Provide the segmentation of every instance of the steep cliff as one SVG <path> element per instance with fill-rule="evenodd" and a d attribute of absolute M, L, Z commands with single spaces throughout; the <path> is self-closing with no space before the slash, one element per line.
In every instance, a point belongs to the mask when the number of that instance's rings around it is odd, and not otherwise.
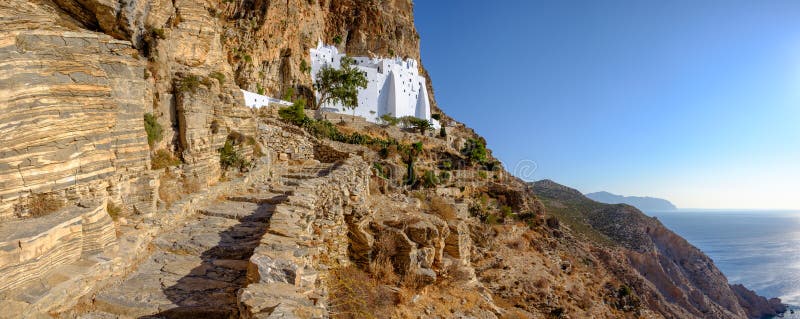
<path fill-rule="evenodd" d="M 470 129 L 443 114 L 447 134 L 426 134 L 352 119 L 334 124 L 317 118 L 298 126 L 277 116 L 275 107 L 254 111 L 244 106 L 239 88 L 289 99 L 312 96 L 307 53 L 320 39 L 350 54 L 420 58 L 411 0 L 8 0 L 0 2 L 0 236 L 3 248 L 0 269 L 10 284 L 0 285 L 0 305 L 9 310 L 0 316 L 108 316 L 339 317 L 450 317 L 747 318 L 780 311 L 779 300 L 767 301 L 741 286 L 731 286 L 709 258 L 657 222 L 630 207 L 594 203 L 573 190 L 549 181 L 530 186 L 506 172 L 484 147 L 485 141 Z M 478 157 L 463 150 L 479 148 Z"/>
<path fill-rule="evenodd" d="M 653 295 L 660 296 L 653 305 L 658 307 L 666 315 L 724 318 L 758 317 L 762 315 L 776 315 L 786 310 L 779 300 L 767 300 L 746 289 L 740 285 L 730 286 L 726 278 L 709 257 L 667 228 L 656 219 L 647 216 L 634 207 L 623 204 L 610 205 L 595 202 L 573 189 L 546 180 L 532 183 L 533 191 L 543 199 L 550 212 L 560 216 L 576 229 L 583 229 L 586 236 L 601 236 L 607 238 L 616 246 L 622 246 L 628 264 L 636 270 L 635 274 L 645 279 L 648 284 L 644 288 L 655 291 Z M 671 307 L 663 306 L 667 303 L 677 305 L 681 312 L 673 313 Z"/>

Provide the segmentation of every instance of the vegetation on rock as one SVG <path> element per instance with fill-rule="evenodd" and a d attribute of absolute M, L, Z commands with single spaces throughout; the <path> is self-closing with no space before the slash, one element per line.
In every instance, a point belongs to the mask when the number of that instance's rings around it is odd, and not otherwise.
<path fill-rule="evenodd" d="M 181 164 L 181 160 L 174 155 L 169 151 L 165 149 L 159 149 L 155 151 L 151 159 L 151 169 L 155 170 L 162 169 L 168 167 L 177 166 Z"/>
<path fill-rule="evenodd" d="M 471 138 L 466 141 L 466 143 L 460 152 L 463 154 L 471 161 L 475 163 L 481 164 L 485 162 L 487 158 L 487 152 L 485 146 L 485 142 L 479 139 L 475 138 Z"/>
<path fill-rule="evenodd" d="M 147 141 L 151 148 L 158 142 L 162 141 L 163 135 L 163 129 L 161 125 L 157 121 L 155 117 L 152 113 L 145 113 L 144 116 L 145 129 L 147 136 Z"/>

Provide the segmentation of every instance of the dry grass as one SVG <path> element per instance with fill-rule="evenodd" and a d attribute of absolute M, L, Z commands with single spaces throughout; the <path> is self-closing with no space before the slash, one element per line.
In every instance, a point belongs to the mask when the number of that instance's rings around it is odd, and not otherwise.
<path fill-rule="evenodd" d="M 154 170 L 160 169 L 168 167 L 180 165 L 181 163 L 180 159 L 179 159 L 166 149 L 158 149 L 153 155 L 151 159 L 151 168 Z"/>
<path fill-rule="evenodd" d="M 348 319 L 353 318 L 391 318 L 391 309 L 396 303 L 396 298 L 391 290 L 384 286 L 380 285 L 365 272 L 354 266 L 337 268 L 330 271 L 328 281 L 328 286 L 330 290 L 329 298 L 330 304 L 329 303 L 330 314 L 332 318 L 344 318 Z"/>
<path fill-rule="evenodd" d="M 112 219 L 116 221 L 123 214 L 124 210 L 125 209 L 121 206 L 117 205 L 113 202 L 112 201 L 108 201 L 107 203 L 107 207 L 106 208 L 109 215 Z"/>
<path fill-rule="evenodd" d="M 511 249 L 516 250 L 527 250 L 529 246 L 529 240 L 528 240 L 523 237 L 516 237 L 518 238 L 509 239 L 505 241 L 506 246 Z"/>
<path fill-rule="evenodd" d="M 450 285 L 454 285 L 468 281 L 472 279 L 470 272 L 464 267 L 454 263 L 447 267 L 444 272 L 448 279 Z"/>
<path fill-rule="evenodd" d="M 39 194 L 32 194 L 28 199 L 28 210 L 29 216 L 34 218 L 48 215 L 54 212 L 59 210 L 64 207 L 63 201 L 54 194 L 50 193 L 41 193 Z"/>
<path fill-rule="evenodd" d="M 392 258 L 397 252 L 396 242 L 392 236 L 385 233 L 380 233 L 373 246 L 373 251 L 374 257 L 369 266 L 369 270 L 373 278 L 375 278 L 380 283 L 388 285 L 396 285 L 399 280 L 392 262 Z"/>

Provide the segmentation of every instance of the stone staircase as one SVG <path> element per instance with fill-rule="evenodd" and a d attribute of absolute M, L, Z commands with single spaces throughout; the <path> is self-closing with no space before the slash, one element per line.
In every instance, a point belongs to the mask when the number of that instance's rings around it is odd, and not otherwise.
<path fill-rule="evenodd" d="M 296 205 L 304 202 L 295 195 L 297 190 L 330 174 L 338 165 L 313 162 L 307 164 L 276 166 L 275 171 L 280 173 L 270 182 L 261 182 L 250 186 L 248 191 L 230 193 L 199 209 L 181 224 L 165 230 L 151 242 L 151 254 L 137 268 L 118 283 L 107 287 L 95 294 L 91 311 L 80 314 L 81 318 L 265 318 L 321 317 L 323 313 L 320 305 L 313 296 L 317 280 L 316 272 L 311 264 L 312 248 L 301 244 L 310 239 L 310 217 L 314 212 Z"/>

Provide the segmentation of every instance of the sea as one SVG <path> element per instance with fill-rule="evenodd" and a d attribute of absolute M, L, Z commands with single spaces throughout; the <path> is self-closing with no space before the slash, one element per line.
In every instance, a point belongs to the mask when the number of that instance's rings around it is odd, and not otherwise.
<path fill-rule="evenodd" d="M 740 283 L 768 298 L 779 297 L 784 304 L 789 304 L 794 313 L 787 312 L 783 318 L 800 319 L 800 211 L 708 210 L 680 209 L 682 210 L 647 212 L 649 216 L 654 216 L 670 229 L 683 237 L 710 257 L 731 283 Z"/>

